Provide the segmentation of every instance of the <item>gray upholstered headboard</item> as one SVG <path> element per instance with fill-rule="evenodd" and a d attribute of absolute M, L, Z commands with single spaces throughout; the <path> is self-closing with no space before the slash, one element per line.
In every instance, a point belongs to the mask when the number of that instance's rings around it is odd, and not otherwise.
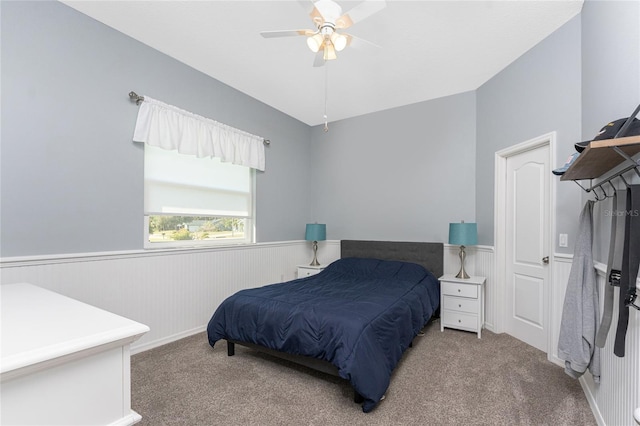
<path fill-rule="evenodd" d="M 341 258 L 351 257 L 366 258 L 375 258 L 385 260 L 405 261 L 420 264 L 430 271 L 438 278 L 443 275 L 443 243 L 411 242 L 377 241 L 351 240 L 341 240 Z"/>

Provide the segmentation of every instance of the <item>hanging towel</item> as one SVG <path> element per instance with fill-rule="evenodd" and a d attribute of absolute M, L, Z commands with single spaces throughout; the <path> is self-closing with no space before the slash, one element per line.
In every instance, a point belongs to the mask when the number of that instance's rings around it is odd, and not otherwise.
<path fill-rule="evenodd" d="M 588 368 L 592 375 L 595 382 L 599 384 L 600 376 L 600 348 L 595 346 L 595 340 L 599 318 L 599 308 L 596 278 L 592 253 L 592 241 L 593 211 L 594 201 L 589 200 L 585 205 L 580 216 L 578 234 L 576 241 L 574 255 L 567 285 L 561 321 L 558 348 L 559 358 L 565 360 L 565 373 L 574 378 L 579 378 Z"/>

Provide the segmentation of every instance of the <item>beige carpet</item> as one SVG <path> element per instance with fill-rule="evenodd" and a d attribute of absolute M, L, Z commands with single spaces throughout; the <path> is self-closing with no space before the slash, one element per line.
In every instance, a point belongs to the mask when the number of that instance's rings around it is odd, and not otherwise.
<path fill-rule="evenodd" d="M 354 403 L 352 390 L 345 380 L 319 373 L 236 345 L 236 356 L 227 357 L 225 342 L 219 342 L 214 349 L 210 347 L 203 333 L 133 356 L 132 361 L 132 408 L 142 415 L 141 425 L 457 425 L 596 425 L 595 421 L 579 383 L 565 374 L 561 368 L 547 361 L 545 354 L 505 334 L 497 335 L 484 330 L 480 340 L 472 333 L 446 329 L 442 334 L 436 321 L 425 328 L 426 335 L 415 339 L 394 372 L 386 397 L 373 412 L 366 414 Z"/>

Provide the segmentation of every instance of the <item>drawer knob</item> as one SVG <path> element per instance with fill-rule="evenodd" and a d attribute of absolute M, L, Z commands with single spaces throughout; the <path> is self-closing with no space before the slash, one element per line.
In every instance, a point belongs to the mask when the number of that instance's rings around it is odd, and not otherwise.
<path fill-rule="evenodd" d="M 461 304 L 457 305 L 461 308 Z"/>
<path fill-rule="evenodd" d="M 461 292 L 461 289 L 458 289 L 458 292 Z"/>
<path fill-rule="evenodd" d="M 461 323 L 461 320 L 459 318 L 458 322 Z"/>

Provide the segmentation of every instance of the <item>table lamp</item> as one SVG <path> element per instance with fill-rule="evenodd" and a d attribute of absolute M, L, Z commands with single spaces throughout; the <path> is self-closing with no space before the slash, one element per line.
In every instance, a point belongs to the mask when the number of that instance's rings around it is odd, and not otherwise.
<path fill-rule="evenodd" d="M 463 221 L 460 223 L 449 223 L 449 244 L 460 245 L 460 250 L 459 254 L 461 265 L 460 271 L 456 276 L 456 278 L 467 279 L 471 277 L 466 272 L 464 268 L 464 263 L 466 255 L 465 252 L 465 246 L 473 245 L 477 244 L 477 223 L 465 223 Z"/>
<path fill-rule="evenodd" d="M 317 242 L 326 240 L 326 224 L 320 224 L 317 223 L 313 224 L 306 224 L 305 241 L 313 241 L 313 246 L 314 256 L 313 260 L 310 264 L 310 266 L 319 266 L 320 264 L 317 259 Z"/>

